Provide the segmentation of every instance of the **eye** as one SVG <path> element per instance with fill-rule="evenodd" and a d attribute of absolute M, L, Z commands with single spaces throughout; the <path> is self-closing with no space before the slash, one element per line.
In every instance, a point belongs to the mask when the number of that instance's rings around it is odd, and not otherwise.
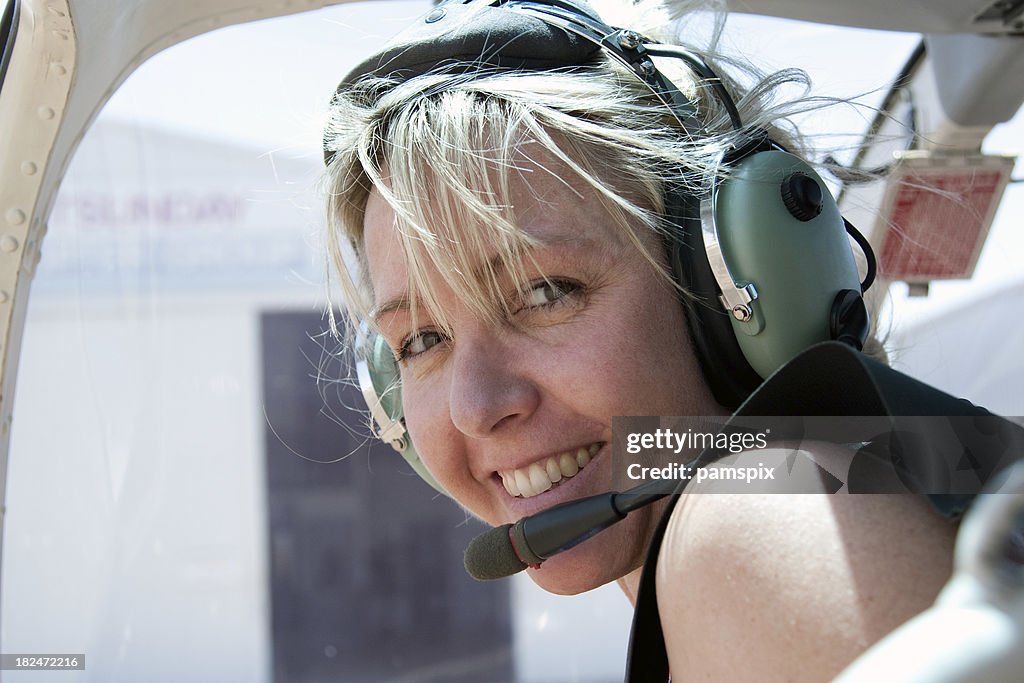
<path fill-rule="evenodd" d="M 523 292 L 522 299 L 524 308 L 541 308 L 554 305 L 562 302 L 567 298 L 579 293 L 582 285 L 573 281 L 556 279 L 548 279 L 533 283 Z"/>
<path fill-rule="evenodd" d="M 403 361 L 417 356 L 428 351 L 435 346 L 445 341 L 441 332 L 434 330 L 424 330 L 412 334 L 404 339 L 397 355 L 399 361 Z"/>

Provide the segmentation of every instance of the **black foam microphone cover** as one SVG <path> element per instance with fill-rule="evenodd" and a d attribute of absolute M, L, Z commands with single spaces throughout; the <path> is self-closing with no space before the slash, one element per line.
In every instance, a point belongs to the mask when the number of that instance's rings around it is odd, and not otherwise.
<path fill-rule="evenodd" d="M 517 555 L 509 535 L 512 525 L 506 524 L 490 530 L 474 538 L 468 546 L 464 555 L 464 565 L 468 574 L 477 580 L 484 581 L 500 579 L 518 573 L 528 567 Z"/>

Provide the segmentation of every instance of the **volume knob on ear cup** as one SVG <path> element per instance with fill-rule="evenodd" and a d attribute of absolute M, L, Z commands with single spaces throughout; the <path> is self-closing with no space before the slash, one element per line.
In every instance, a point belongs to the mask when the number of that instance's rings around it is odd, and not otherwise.
<path fill-rule="evenodd" d="M 784 204 L 789 213 L 796 219 L 805 222 L 817 217 L 821 213 L 823 206 L 823 196 L 821 187 L 815 179 L 801 172 L 794 172 L 785 178 L 781 185 L 781 193 Z"/>

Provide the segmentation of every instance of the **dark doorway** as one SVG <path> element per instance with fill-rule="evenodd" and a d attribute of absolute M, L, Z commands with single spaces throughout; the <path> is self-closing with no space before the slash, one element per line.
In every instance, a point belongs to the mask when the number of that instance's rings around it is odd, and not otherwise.
<path fill-rule="evenodd" d="M 461 559 L 466 543 L 484 528 L 419 480 L 398 454 L 377 440 L 369 440 L 359 390 L 337 378 L 348 377 L 346 361 L 331 354 L 337 345 L 324 331 L 326 323 L 318 313 L 274 312 L 261 315 L 261 329 L 267 485 L 270 527 L 270 570 L 274 680 L 283 683 L 415 681 L 498 683 L 514 680 L 509 583 L 477 583 L 465 574 Z"/>

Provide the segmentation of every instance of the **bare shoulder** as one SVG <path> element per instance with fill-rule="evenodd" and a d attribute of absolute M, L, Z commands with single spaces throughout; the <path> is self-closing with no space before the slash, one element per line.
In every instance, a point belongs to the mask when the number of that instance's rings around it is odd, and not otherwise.
<path fill-rule="evenodd" d="M 680 679 L 722 681 L 829 681 L 863 650 L 931 603 L 950 575 L 955 526 L 932 511 L 925 498 L 910 495 L 724 494 L 693 492 L 681 499 L 672 513 L 656 567 L 658 601 L 671 667 Z"/>

